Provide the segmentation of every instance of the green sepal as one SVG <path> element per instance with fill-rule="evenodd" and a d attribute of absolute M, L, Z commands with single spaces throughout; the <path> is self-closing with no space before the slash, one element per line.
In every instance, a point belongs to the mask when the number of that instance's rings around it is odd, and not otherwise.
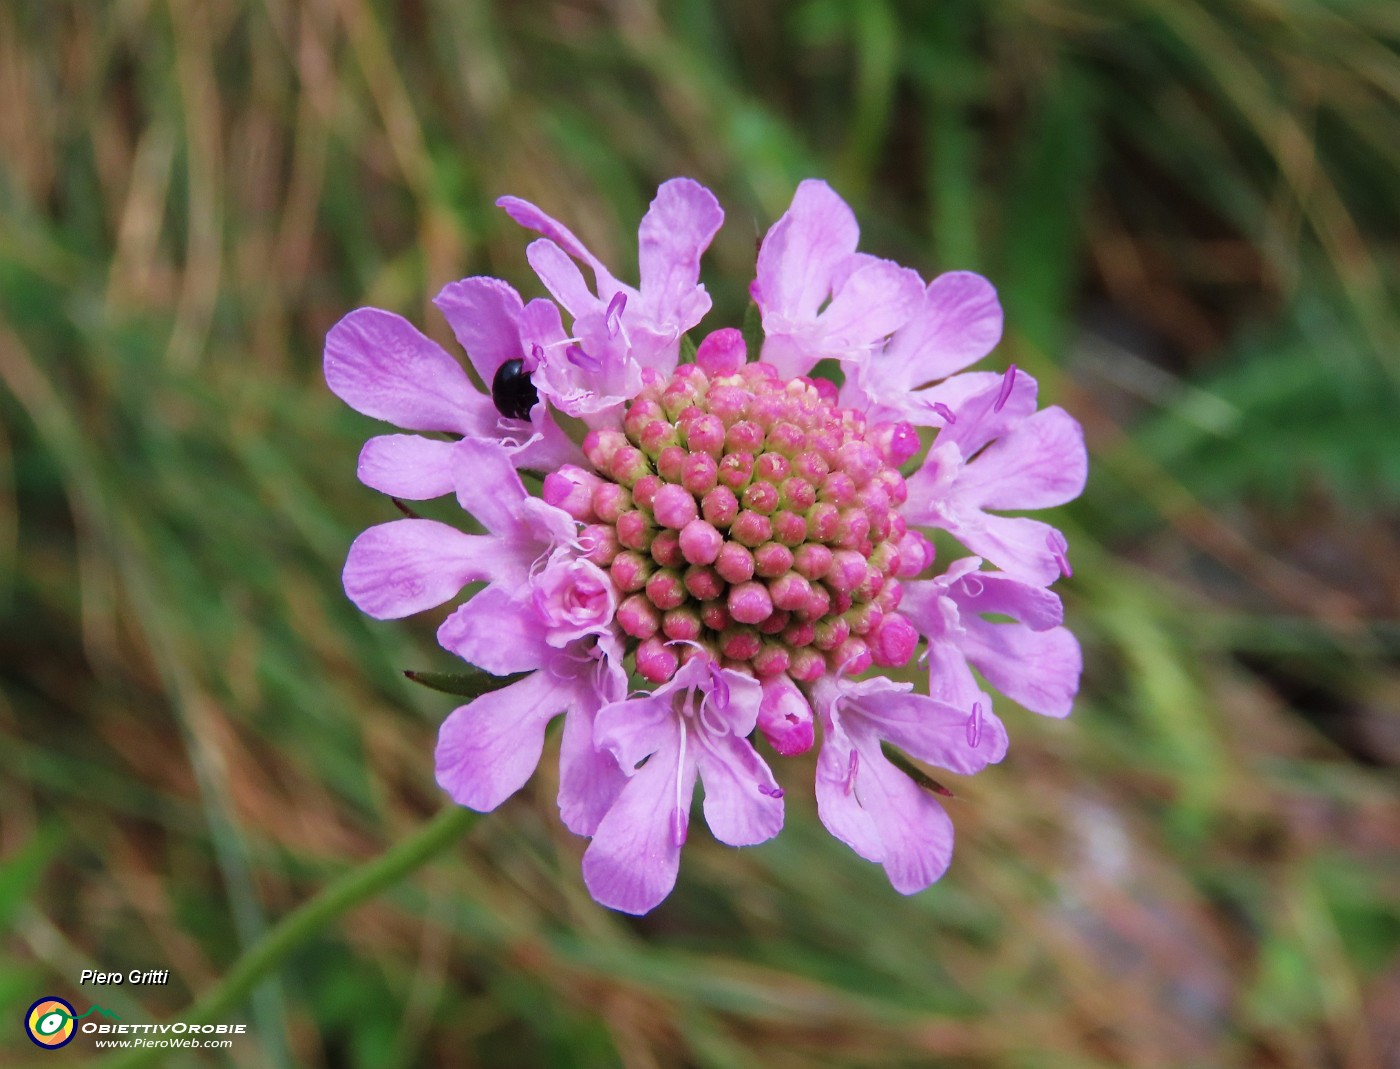
<path fill-rule="evenodd" d="M 758 360 L 764 338 L 761 313 L 756 303 L 752 301 L 748 304 L 745 314 L 742 327 L 742 335 L 747 351 L 747 358 L 749 362 Z"/>
<path fill-rule="evenodd" d="M 496 676 L 479 670 L 463 673 L 422 672 L 411 670 L 404 670 L 405 677 L 416 683 L 441 692 L 472 699 L 516 683 L 532 673 L 524 672 L 501 676 Z"/>
<path fill-rule="evenodd" d="M 696 358 L 697 348 L 696 344 L 692 339 L 689 334 L 683 334 L 680 340 L 680 347 L 679 364 L 685 364 L 694 363 Z"/>
<path fill-rule="evenodd" d="M 912 779 L 919 787 L 941 796 L 951 798 L 956 797 L 952 791 L 934 779 L 916 765 L 904 754 L 887 742 L 882 741 L 881 745 L 882 751 L 888 760 Z"/>

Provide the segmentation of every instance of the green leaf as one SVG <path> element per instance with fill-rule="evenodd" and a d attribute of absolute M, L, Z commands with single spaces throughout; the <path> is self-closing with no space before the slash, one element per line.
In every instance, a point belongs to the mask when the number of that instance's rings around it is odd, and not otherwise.
<path fill-rule="evenodd" d="M 405 677 L 428 688 L 461 697 L 472 698 L 509 686 L 525 678 L 530 672 L 516 673 L 504 676 L 495 676 L 480 670 L 463 673 L 445 673 L 404 670 Z"/>
<path fill-rule="evenodd" d="M 44 871 L 67 838 L 67 830 L 57 823 L 50 823 L 33 836 L 0 866 L 0 929 L 7 928 L 24 900 L 37 885 Z"/>
<path fill-rule="evenodd" d="M 905 755 L 887 742 L 881 742 L 882 751 L 888 760 L 912 779 L 918 786 L 935 794 L 950 798 L 955 797 L 954 793 L 918 767 Z"/>

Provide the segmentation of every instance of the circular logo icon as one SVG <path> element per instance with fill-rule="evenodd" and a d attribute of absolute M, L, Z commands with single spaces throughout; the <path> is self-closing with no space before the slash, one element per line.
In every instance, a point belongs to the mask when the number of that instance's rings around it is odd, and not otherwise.
<path fill-rule="evenodd" d="M 71 1042 L 76 1032 L 74 1007 L 62 998 L 47 996 L 35 1001 L 24 1016 L 26 1034 L 37 1045 L 46 1049 L 57 1049 Z"/>

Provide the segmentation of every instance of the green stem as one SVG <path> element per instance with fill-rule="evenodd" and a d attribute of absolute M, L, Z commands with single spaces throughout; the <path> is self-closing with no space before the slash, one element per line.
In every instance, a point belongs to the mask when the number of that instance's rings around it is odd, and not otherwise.
<path fill-rule="evenodd" d="M 186 1011 L 176 1016 L 176 1020 L 192 1024 L 225 1023 L 218 1020 L 249 996 L 255 986 L 299 946 L 339 916 L 384 891 L 452 845 L 474 825 L 479 813 L 455 806 L 439 814 L 416 833 L 372 861 L 351 870 L 274 925 L 235 962 L 218 985 Z M 132 1069 L 162 1061 L 171 1053 L 163 1048 L 145 1048 L 111 1059 L 106 1069 Z"/>

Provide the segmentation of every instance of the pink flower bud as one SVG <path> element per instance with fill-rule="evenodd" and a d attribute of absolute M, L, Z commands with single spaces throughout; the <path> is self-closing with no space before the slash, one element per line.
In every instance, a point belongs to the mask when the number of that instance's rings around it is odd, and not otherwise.
<path fill-rule="evenodd" d="M 805 543 L 796 550 L 793 560 L 794 569 L 809 580 L 819 580 L 826 574 L 832 563 L 832 552 L 825 546 L 815 543 Z"/>
<path fill-rule="evenodd" d="M 683 424 L 683 439 L 686 446 L 691 452 L 703 452 L 717 460 L 722 455 L 725 438 L 725 425 L 716 415 L 704 414 Z"/>
<path fill-rule="evenodd" d="M 694 519 L 683 527 L 679 535 L 679 548 L 685 560 L 692 564 L 705 565 L 714 562 L 725 539 L 714 526 L 702 519 Z"/>
<path fill-rule="evenodd" d="M 718 478 L 720 483 L 734 491 L 741 491 L 751 481 L 753 468 L 753 457 L 746 453 L 728 453 L 719 462 Z"/>
<path fill-rule="evenodd" d="M 833 470 L 822 481 L 818 494 L 819 500 L 833 504 L 839 508 L 851 505 L 855 501 L 856 486 L 854 481 L 848 473 L 838 470 Z"/>
<path fill-rule="evenodd" d="M 609 566 L 622 548 L 617 539 L 615 528 L 609 525 L 593 524 L 584 528 L 579 537 L 579 543 L 584 553 L 585 558 L 602 567 Z"/>
<path fill-rule="evenodd" d="M 895 612 L 898 608 L 902 599 L 903 586 L 897 579 L 887 578 L 885 584 L 875 599 L 875 604 L 887 615 Z"/>
<path fill-rule="evenodd" d="M 920 441 L 916 430 L 912 424 L 906 421 L 877 423 L 871 430 L 869 438 L 885 463 L 897 467 L 901 466 L 919 451 Z"/>
<path fill-rule="evenodd" d="M 789 677 L 798 682 L 814 682 L 826 673 L 827 665 L 824 656 L 810 645 L 792 650 L 788 673 Z"/>
<path fill-rule="evenodd" d="M 836 534 L 835 544 L 841 548 L 858 549 L 870 535 L 870 520 L 862 509 L 853 507 L 840 510 Z"/>
<path fill-rule="evenodd" d="M 668 446 L 678 445 L 678 439 L 674 426 L 665 420 L 657 419 L 649 422 L 642 429 L 639 439 L 639 448 L 649 457 L 656 458 Z"/>
<path fill-rule="evenodd" d="M 638 480 L 650 470 L 646 457 L 641 451 L 629 445 L 625 445 L 618 448 L 611 456 L 608 463 L 607 470 L 614 480 L 630 489 Z"/>
<path fill-rule="evenodd" d="M 742 624 L 756 624 L 764 620 L 771 614 L 773 607 L 767 588 L 760 582 L 751 581 L 738 584 L 730 588 L 727 599 L 727 608 L 732 619 Z"/>
<path fill-rule="evenodd" d="M 703 518 L 717 528 L 728 528 L 737 515 L 739 508 L 737 496 L 728 487 L 718 486 L 704 495 L 701 501 L 701 511 Z"/>
<path fill-rule="evenodd" d="M 797 458 L 806 445 L 808 434 L 792 422 L 783 421 L 775 424 L 768 432 L 766 442 L 769 450 L 789 458 Z"/>
<path fill-rule="evenodd" d="M 659 609 L 664 611 L 677 608 L 687 600 L 687 594 L 680 573 L 671 568 L 663 568 L 658 570 L 647 580 L 646 587 L 647 598 Z"/>
<path fill-rule="evenodd" d="M 681 463 L 679 476 L 677 480 L 689 492 L 697 496 L 704 496 L 717 485 L 718 467 L 716 460 L 707 453 L 699 452 L 687 453 Z"/>
<path fill-rule="evenodd" d="M 743 418 L 753 397 L 752 392 L 741 387 L 715 384 L 709 391 L 707 399 L 710 412 L 726 427 Z"/>
<path fill-rule="evenodd" d="M 623 421 L 623 429 L 628 439 L 634 444 L 638 444 L 643 428 L 654 420 L 664 418 L 664 410 L 657 400 L 649 398 L 639 398 L 630 403 Z"/>
<path fill-rule="evenodd" d="M 698 518 L 698 512 L 695 498 L 682 487 L 674 484 L 666 484 L 656 491 L 652 504 L 653 513 L 657 522 L 665 527 L 679 530 Z"/>
<path fill-rule="evenodd" d="M 774 538 L 778 542 L 790 547 L 798 547 L 805 542 L 807 534 L 807 522 L 803 517 L 787 510 L 780 510 L 772 515 L 771 520 Z"/>
<path fill-rule="evenodd" d="M 816 500 L 816 491 L 809 481 L 796 475 L 783 480 L 780 486 L 780 498 L 783 506 L 796 512 L 805 512 L 812 507 Z"/>
<path fill-rule="evenodd" d="M 878 452 L 872 445 L 863 441 L 853 441 L 842 445 L 837 452 L 837 463 L 851 479 L 856 487 L 861 487 L 868 483 L 881 468 L 883 464 Z"/>
<path fill-rule="evenodd" d="M 638 509 L 647 510 L 652 508 L 655 495 L 664 484 L 663 480 L 656 474 L 648 473 L 639 478 L 632 488 L 632 496 L 634 504 Z"/>
<path fill-rule="evenodd" d="M 597 471 L 605 472 L 610 470 L 611 460 L 617 450 L 628 445 L 627 439 L 621 432 L 614 430 L 592 430 L 586 435 L 583 442 L 583 450 L 590 463 Z"/>
<path fill-rule="evenodd" d="M 613 524 L 623 512 L 632 507 L 632 494 L 626 489 L 612 482 L 601 482 L 593 491 L 592 500 L 592 507 L 599 520 L 606 524 Z"/>
<path fill-rule="evenodd" d="M 725 588 L 725 582 L 713 567 L 698 565 L 692 565 L 683 572 L 683 582 L 688 592 L 696 599 L 703 602 L 718 598 Z"/>
<path fill-rule="evenodd" d="M 697 365 L 712 378 L 736 372 L 744 366 L 747 358 L 746 347 L 741 330 L 733 328 L 722 328 L 711 333 L 704 338 L 697 349 L 695 360 Z"/>
<path fill-rule="evenodd" d="M 850 632 L 849 625 L 842 617 L 827 617 L 816 622 L 813 644 L 816 648 L 827 651 L 836 649 L 849 638 Z"/>
<path fill-rule="evenodd" d="M 785 675 L 763 680 L 761 701 L 757 719 L 757 726 L 774 750 L 784 757 L 796 756 L 807 751 L 814 741 L 813 711 L 802 693 Z"/>
<path fill-rule="evenodd" d="M 716 632 L 721 632 L 732 626 L 732 621 L 723 602 L 717 601 L 709 601 L 700 606 L 700 615 L 702 622 L 707 629 Z"/>
<path fill-rule="evenodd" d="M 779 608 L 793 611 L 805 609 L 813 593 L 813 588 L 807 579 L 795 572 L 789 572 L 771 582 L 770 591 L 773 602 Z"/>
<path fill-rule="evenodd" d="M 848 549 L 838 549 L 832 555 L 832 565 L 825 578 L 826 583 L 837 593 L 848 593 L 853 590 L 863 581 L 868 570 L 866 560 L 858 552 Z"/>
<path fill-rule="evenodd" d="M 679 663 L 678 654 L 659 637 L 653 636 L 642 642 L 638 647 L 636 653 L 636 665 L 638 674 L 652 683 L 664 683 L 674 675 Z"/>
<path fill-rule="evenodd" d="M 755 478 L 776 485 L 780 484 L 789 477 L 791 470 L 791 464 L 787 457 L 775 452 L 766 452 L 756 458 L 755 467 Z"/>
<path fill-rule="evenodd" d="M 639 639 L 649 638 L 656 633 L 661 623 L 661 615 L 645 596 L 638 594 L 631 594 L 617 607 L 616 618 L 618 624 L 626 634 Z"/>
<path fill-rule="evenodd" d="M 681 551 L 679 533 L 668 529 L 657 532 L 650 545 L 650 553 L 654 561 L 664 567 L 681 568 L 687 563 Z"/>
<path fill-rule="evenodd" d="M 731 627 L 721 632 L 719 639 L 719 648 L 724 655 L 739 661 L 748 661 L 758 653 L 762 646 L 762 638 L 750 627 Z"/>
<path fill-rule="evenodd" d="M 643 589 L 655 566 L 649 559 L 634 551 L 624 550 L 616 555 L 610 565 L 610 575 L 617 589 L 625 594 Z"/>
<path fill-rule="evenodd" d="M 753 549 L 772 538 L 772 526 L 769 518 L 753 511 L 743 510 L 734 520 L 730 528 L 730 538 Z"/>
<path fill-rule="evenodd" d="M 767 542 L 754 551 L 754 562 L 755 574 L 763 578 L 775 578 L 784 574 L 792 567 L 794 559 L 792 551 L 777 542 Z"/>
<path fill-rule="evenodd" d="M 770 483 L 757 481 L 750 484 L 743 492 L 740 499 L 742 504 L 745 508 L 763 515 L 769 515 L 777 508 L 779 497 L 778 490 Z"/>
<path fill-rule="evenodd" d="M 931 542 L 920 531 L 907 531 L 898 543 L 899 555 L 899 567 L 895 574 L 902 578 L 912 578 L 920 574 L 932 564 L 935 558 L 935 549 Z"/>
<path fill-rule="evenodd" d="M 545 476 L 541 495 L 547 503 L 563 510 L 580 522 L 591 523 L 597 519 L 591 504 L 593 491 L 604 483 L 596 475 L 574 465 L 567 464 Z"/>
<path fill-rule="evenodd" d="M 792 614 L 785 610 L 775 609 L 767 619 L 756 625 L 759 632 L 765 635 L 777 635 L 786 629 L 791 620 Z"/>
<path fill-rule="evenodd" d="M 754 565 L 752 554 L 745 547 L 734 542 L 727 542 L 719 549 L 714 566 L 716 571 L 727 583 L 736 584 L 745 582 L 753 577 Z"/>
<path fill-rule="evenodd" d="M 820 484 L 830 472 L 830 467 L 826 460 L 817 452 L 813 450 L 798 453 L 793 459 L 793 473 L 814 486 Z"/>
<path fill-rule="evenodd" d="M 815 625 L 809 621 L 804 622 L 790 622 L 781 633 L 781 639 L 789 648 L 794 649 L 811 645 L 815 638 Z"/>
<path fill-rule="evenodd" d="M 618 517 L 616 528 L 619 542 L 630 550 L 647 551 L 656 532 L 647 515 L 636 509 L 632 509 Z"/>
<path fill-rule="evenodd" d="M 896 613 L 884 615 L 879 627 L 867 639 L 874 662 L 882 667 L 893 667 L 905 665 L 913 655 L 919 638 L 917 630 L 905 617 Z"/>
<path fill-rule="evenodd" d="M 756 454 L 762 450 L 765 437 L 763 430 L 756 424 L 748 420 L 741 420 L 732 424 L 727 430 L 725 440 L 726 452 L 733 453 Z"/>
<path fill-rule="evenodd" d="M 753 673 L 761 679 L 770 679 L 785 673 L 790 663 L 790 653 L 786 648 L 776 643 L 770 641 L 763 642 L 757 654 L 752 658 L 751 665 Z"/>
<path fill-rule="evenodd" d="M 662 449 L 656 460 L 657 473 L 667 482 L 681 482 L 684 463 L 689 454 L 686 449 L 679 445 L 673 444 Z"/>
<path fill-rule="evenodd" d="M 702 633 L 702 623 L 699 615 L 693 608 L 683 607 L 666 612 L 662 618 L 661 629 L 670 640 L 696 641 Z"/>
<path fill-rule="evenodd" d="M 865 640 L 851 635 L 837 648 L 828 654 L 828 664 L 834 672 L 847 675 L 857 675 L 869 669 L 874 661 Z"/>
<path fill-rule="evenodd" d="M 836 506 L 826 502 L 819 502 L 807 511 L 806 518 L 809 539 L 819 542 L 828 542 L 835 540 L 839 518 L 839 511 Z"/>

